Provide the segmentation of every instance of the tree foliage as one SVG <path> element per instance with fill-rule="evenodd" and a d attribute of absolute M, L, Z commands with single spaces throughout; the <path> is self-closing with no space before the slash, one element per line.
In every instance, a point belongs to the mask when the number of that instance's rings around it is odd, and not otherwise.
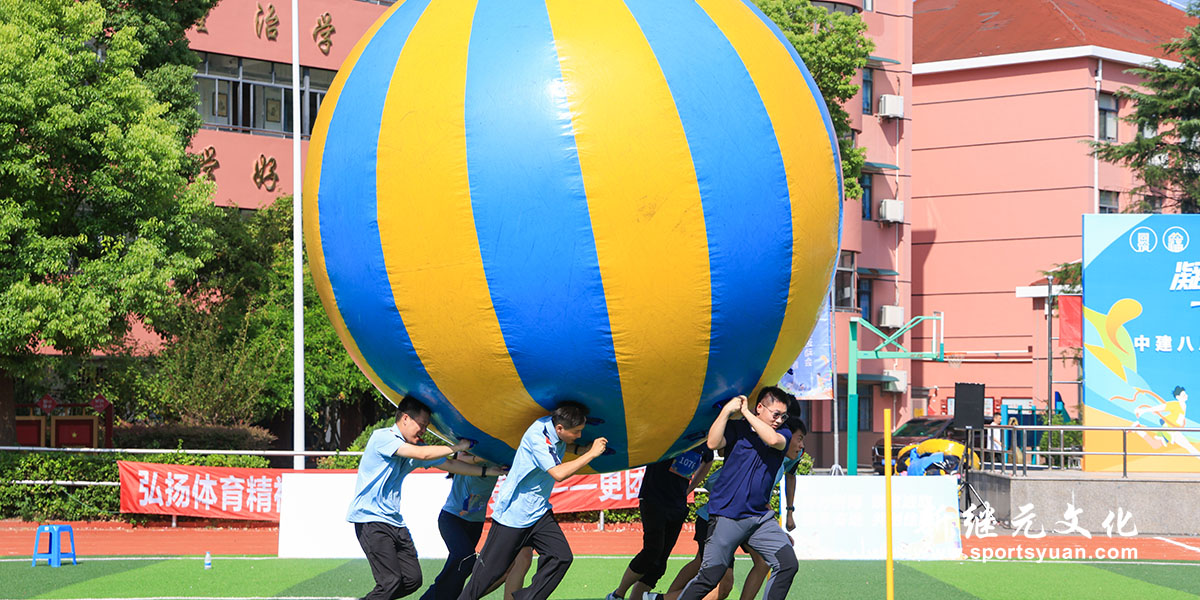
<path fill-rule="evenodd" d="M 1142 78 L 1145 91 L 1129 88 L 1122 89 L 1116 95 L 1134 102 L 1134 113 L 1124 119 L 1137 127 L 1134 139 L 1127 143 L 1093 143 L 1093 151 L 1100 159 L 1131 168 L 1144 183 L 1134 190 L 1140 194 L 1164 197 L 1163 207 L 1172 207 L 1182 213 L 1200 213 L 1200 23 L 1186 27 L 1186 36 L 1171 41 L 1163 45 L 1168 57 L 1179 62 L 1179 66 L 1168 66 L 1158 60 L 1149 66 L 1129 70 Z M 1193 3 L 1187 14 L 1200 18 L 1200 3 Z"/>
<path fill-rule="evenodd" d="M 318 421 L 323 408 L 330 403 L 352 404 L 375 397 L 376 391 L 353 361 L 335 332 L 317 294 L 305 253 L 303 269 L 304 282 L 305 406 L 311 418 Z M 264 310 L 256 311 L 255 333 L 264 345 L 268 340 L 283 339 L 289 343 L 289 359 L 293 327 L 292 248 L 292 201 L 290 195 L 281 198 L 259 216 L 279 242 L 275 247 L 271 267 L 271 286 L 263 295 Z M 291 361 L 284 361 L 274 372 L 262 401 L 272 403 L 277 412 L 291 408 L 293 393 L 293 370 Z"/>
<path fill-rule="evenodd" d="M 182 333 L 154 361 L 151 372 L 145 375 L 146 407 L 171 406 L 169 417 L 191 422 L 229 425 L 268 420 L 291 409 L 293 396 L 292 197 L 284 195 L 268 207 L 248 215 L 227 208 L 216 229 L 222 243 L 210 261 L 199 272 L 187 295 L 193 301 L 184 305 L 172 327 Z M 305 336 L 305 405 L 310 417 L 318 422 L 329 403 L 353 404 L 373 397 L 373 388 L 350 358 L 324 312 L 305 261 L 304 272 Z"/>
<path fill-rule="evenodd" d="M 74 356 L 121 345 L 133 315 L 154 327 L 160 317 L 174 311 L 183 289 L 213 252 L 215 236 L 209 224 L 215 210 L 210 200 L 212 185 L 184 178 L 192 160 L 184 150 L 187 134 L 180 126 L 181 121 L 138 74 L 147 51 L 134 26 L 106 29 L 108 16 L 100 3 L 69 0 L 0 0 L 0 129 L 0 368 L 26 373 L 36 352 L 49 347 Z"/>
<path fill-rule="evenodd" d="M 194 78 L 198 57 L 188 47 L 186 32 L 209 12 L 219 0 L 98 0 L 105 10 L 104 31 L 132 31 L 134 39 L 142 45 L 144 51 L 134 70 L 160 102 L 168 105 L 167 116 L 176 126 L 184 147 L 199 128 L 201 119 L 195 108 L 200 102 L 195 87 Z"/>
<path fill-rule="evenodd" d="M 858 181 L 865 161 L 865 149 L 856 147 L 852 141 L 850 116 L 842 105 L 856 95 L 860 86 L 854 83 L 855 76 L 866 64 L 874 43 L 865 36 L 866 26 L 860 16 L 833 12 L 810 4 L 809 0 L 754 0 L 764 14 L 777 24 L 803 59 L 824 98 L 839 141 L 843 182 L 846 198 L 860 198 L 863 191 Z"/>

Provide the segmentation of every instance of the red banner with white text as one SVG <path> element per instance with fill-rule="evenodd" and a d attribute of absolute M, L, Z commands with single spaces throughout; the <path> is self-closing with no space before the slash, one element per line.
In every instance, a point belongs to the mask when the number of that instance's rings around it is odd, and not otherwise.
<path fill-rule="evenodd" d="M 285 469 L 207 467 L 118 461 L 120 481 L 120 512 L 189 516 L 223 519 L 241 519 L 271 521 L 279 521 L 279 502 L 281 495 L 281 475 L 292 470 Z"/>
<path fill-rule="evenodd" d="M 617 509 L 638 507 L 638 499 L 646 467 L 629 470 L 595 475 L 576 475 L 554 485 L 550 501 L 555 513 L 566 513 Z M 498 483 L 493 493 L 493 504 L 500 487 Z M 689 494 L 687 501 L 692 502 L 695 494 Z M 489 504 L 488 514 L 490 518 L 493 505 Z"/>
<path fill-rule="evenodd" d="M 285 469 L 206 467 L 118 461 L 120 480 L 120 512 L 201 517 L 207 518 L 279 521 L 279 504 L 282 493 L 280 476 L 293 470 Z M 550 500 L 556 514 L 636 507 L 645 471 L 643 467 L 625 471 L 593 475 L 575 475 L 555 485 Z M 493 503 L 499 488 L 499 483 L 493 491 Z M 420 472 L 439 472 L 433 469 L 421 469 Z"/>

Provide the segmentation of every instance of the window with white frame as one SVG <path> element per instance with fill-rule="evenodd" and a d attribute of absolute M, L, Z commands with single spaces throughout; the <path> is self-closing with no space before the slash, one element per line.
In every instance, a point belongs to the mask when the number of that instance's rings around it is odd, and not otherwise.
<path fill-rule="evenodd" d="M 1155 195 L 1147 195 L 1143 197 L 1143 210 L 1148 213 L 1158 214 L 1162 213 L 1164 201 L 1164 197 Z"/>
<path fill-rule="evenodd" d="M 201 63 L 197 68 L 195 83 L 200 99 L 199 111 L 205 125 L 263 132 L 292 133 L 292 65 L 218 54 L 200 52 Z M 336 71 L 305 67 L 301 71 L 301 135 L 309 135 L 315 120 L 319 106 L 332 82 Z"/>
<path fill-rule="evenodd" d="M 841 251 L 835 273 L 834 289 L 835 293 L 835 308 L 855 309 L 855 293 L 856 289 L 855 274 L 856 253 L 848 251 Z"/>
<path fill-rule="evenodd" d="M 1118 105 L 1116 96 L 1108 93 L 1099 93 L 1099 138 L 1106 141 L 1117 142 L 1117 125 L 1118 121 L 1117 116 Z"/>
<path fill-rule="evenodd" d="M 852 16 L 858 12 L 853 6 L 837 2 L 832 2 L 816 0 L 811 1 L 812 6 L 825 9 L 828 13 L 840 13 Z"/>
<path fill-rule="evenodd" d="M 1099 195 L 1099 214 L 1111 214 L 1119 212 L 1119 193 L 1115 191 L 1100 190 Z"/>

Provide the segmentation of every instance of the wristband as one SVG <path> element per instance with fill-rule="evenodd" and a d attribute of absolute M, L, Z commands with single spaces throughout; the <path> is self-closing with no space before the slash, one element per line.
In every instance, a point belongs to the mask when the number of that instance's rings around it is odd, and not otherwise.
<path fill-rule="evenodd" d="M 789 512 L 793 512 L 795 511 L 795 507 L 793 506 L 787 506 L 786 509 Z"/>
<path fill-rule="evenodd" d="M 481 469 L 481 473 L 480 477 L 486 477 L 486 466 L 484 465 L 480 465 Z"/>

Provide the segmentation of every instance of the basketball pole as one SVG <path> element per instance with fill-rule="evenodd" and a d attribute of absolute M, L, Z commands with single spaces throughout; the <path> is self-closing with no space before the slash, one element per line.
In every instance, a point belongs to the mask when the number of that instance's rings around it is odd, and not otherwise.
<path fill-rule="evenodd" d="M 894 576 L 892 519 L 892 459 L 891 428 L 887 427 L 884 431 L 884 467 L 885 485 L 886 569 L 886 600 L 894 600 Z M 884 408 L 884 423 L 891 423 L 891 409 Z"/>

